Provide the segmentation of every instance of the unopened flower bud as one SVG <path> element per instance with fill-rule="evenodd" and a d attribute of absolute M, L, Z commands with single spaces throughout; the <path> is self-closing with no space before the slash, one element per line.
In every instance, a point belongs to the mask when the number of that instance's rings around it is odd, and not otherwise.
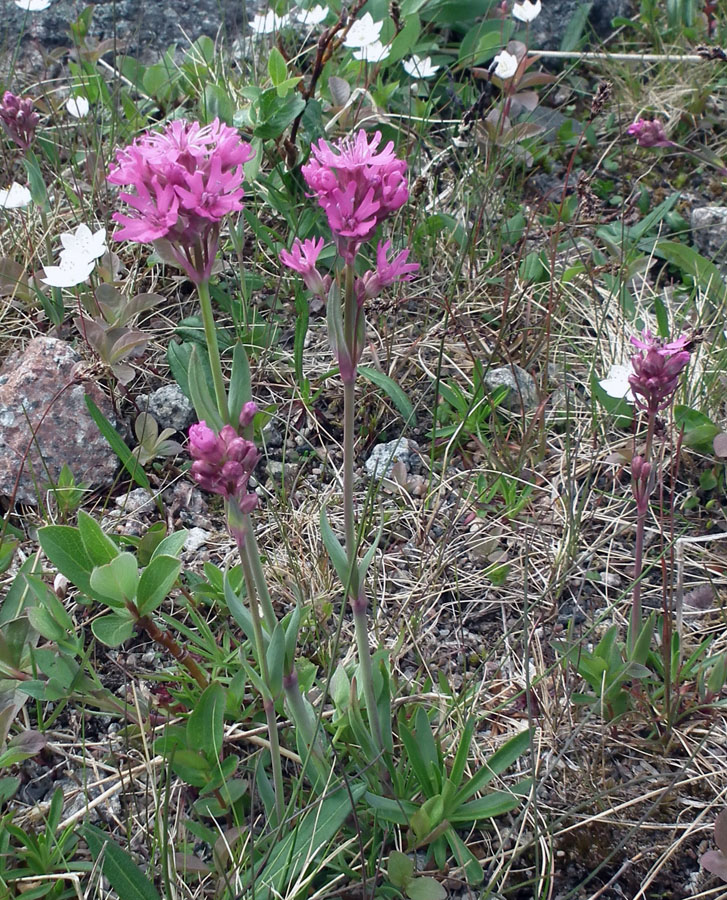
<path fill-rule="evenodd" d="M 55 577 L 53 584 L 53 590 L 57 597 L 62 600 L 66 597 L 67 589 L 70 581 L 63 574 L 59 573 Z"/>
<path fill-rule="evenodd" d="M 258 406 L 252 401 L 248 401 L 243 406 L 240 414 L 239 421 L 240 426 L 246 427 L 252 424 L 254 417 L 258 411 Z"/>

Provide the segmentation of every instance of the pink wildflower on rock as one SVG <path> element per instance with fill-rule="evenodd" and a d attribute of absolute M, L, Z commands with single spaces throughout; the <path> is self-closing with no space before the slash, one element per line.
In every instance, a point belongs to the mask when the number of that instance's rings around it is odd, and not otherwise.
<path fill-rule="evenodd" d="M 108 178 L 109 183 L 133 187 L 134 193 L 122 192 L 120 196 L 131 208 L 130 214 L 115 213 L 112 218 L 122 226 L 114 235 L 114 239 L 150 242 L 162 239 L 168 241 L 174 258 L 196 284 L 208 279 L 217 253 L 221 220 L 228 214 L 243 209 L 243 166 L 254 154 L 252 147 L 241 140 L 237 131 L 216 119 L 208 126 L 176 119 L 162 133 L 147 133 L 127 147 L 116 152 L 116 162 L 111 168 Z"/>
<path fill-rule="evenodd" d="M 629 379 L 636 405 L 651 414 L 655 414 L 669 405 L 678 386 L 679 376 L 690 360 L 690 338 L 684 335 L 674 341 L 666 343 L 655 337 L 648 330 L 643 332 L 642 338 L 631 338 L 631 343 L 641 351 L 632 357 L 633 373 Z"/>
<path fill-rule="evenodd" d="M 191 467 L 192 478 L 205 490 L 219 494 L 228 500 L 234 500 L 242 512 L 251 512 L 257 504 L 257 496 L 253 493 L 248 493 L 248 484 L 250 476 L 260 458 L 255 444 L 239 436 L 231 425 L 225 425 L 218 435 L 202 421 L 189 428 L 189 451 L 194 461 Z"/>
<path fill-rule="evenodd" d="M 318 240 L 308 239 L 302 242 L 296 238 L 290 251 L 283 249 L 280 253 L 280 259 L 283 264 L 297 272 L 301 275 L 307 288 L 322 299 L 326 299 L 331 282 L 330 276 L 322 276 L 316 265 L 317 260 L 325 244 L 323 237 Z"/>
<path fill-rule="evenodd" d="M 645 148 L 662 147 L 670 147 L 675 145 L 667 137 L 663 123 L 659 119 L 649 120 L 639 117 L 627 130 L 627 134 L 636 138 L 637 145 Z"/>
<path fill-rule="evenodd" d="M 40 117 L 33 107 L 33 100 L 26 98 L 22 99 L 9 91 L 5 91 L 0 104 L 0 123 L 7 134 L 21 149 L 27 150 L 32 144 Z"/>
<path fill-rule="evenodd" d="M 326 214 L 339 252 L 346 263 L 352 263 L 361 245 L 373 236 L 377 225 L 407 201 L 408 189 L 405 178 L 406 162 L 395 157 L 393 141 L 377 152 L 382 133 L 376 132 L 370 141 L 365 131 L 360 130 L 354 138 L 342 139 L 333 146 L 322 140 L 312 146 L 312 157 L 302 168 L 304 178 Z"/>
<path fill-rule="evenodd" d="M 413 277 L 413 273 L 419 269 L 419 263 L 407 263 L 409 250 L 405 249 L 389 261 L 388 256 L 391 244 L 388 239 L 385 243 L 379 242 L 377 246 L 377 262 L 376 269 L 367 271 L 358 282 L 357 289 L 357 296 L 360 303 L 369 298 L 374 298 L 378 296 L 382 289 L 391 285 L 398 281 L 410 281 Z"/>

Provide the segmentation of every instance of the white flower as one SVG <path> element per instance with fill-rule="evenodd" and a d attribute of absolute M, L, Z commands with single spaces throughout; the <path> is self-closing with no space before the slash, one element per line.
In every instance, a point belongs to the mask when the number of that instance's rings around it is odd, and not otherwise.
<path fill-rule="evenodd" d="M 374 44 L 380 44 L 380 36 L 383 25 L 383 22 L 375 22 L 370 13 L 365 13 L 361 18 L 356 20 L 352 25 L 344 41 L 344 46 L 357 49 L 370 46 Z"/>
<path fill-rule="evenodd" d="M 518 69 L 518 60 L 516 56 L 504 50 L 496 55 L 493 60 L 494 70 L 495 75 L 504 80 L 512 77 Z"/>
<path fill-rule="evenodd" d="M 50 0 L 15 0 L 16 6 L 23 10 L 33 12 L 46 10 L 50 5 Z"/>
<path fill-rule="evenodd" d="M 297 21 L 308 26 L 315 26 L 321 24 L 325 19 L 329 12 L 328 7 L 321 6 L 319 3 L 309 9 L 300 9 L 294 14 Z"/>
<path fill-rule="evenodd" d="M 0 190 L 0 208 L 9 209 L 17 209 L 27 207 L 31 202 L 31 194 L 28 188 L 14 181 L 9 188 Z"/>
<path fill-rule="evenodd" d="M 64 288 L 77 286 L 87 280 L 95 266 L 95 261 L 69 257 L 65 258 L 62 256 L 60 266 L 44 266 L 45 277 L 40 280 L 53 287 Z"/>
<path fill-rule="evenodd" d="M 529 0 L 525 0 L 522 3 L 516 2 L 513 7 L 512 12 L 513 17 L 518 20 L 527 23 L 531 22 L 540 14 L 542 6 L 540 0 L 535 0 L 534 3 Z"/>
<path fill-rule="evenodd" d="M 628 379 L 633 374 L 631 365 L 615 364 L 612 365 L 606 378 L 599 381 L 600 385 L 609 396 L 618 399 L 623 399 L 630 403 L 634 401 L 634 397 Z"/>
<path fill-rule="evenodd" d="M 265 35 L 275 32 L 289 24 L 289 15 L 278 16 L 272 9 L 265 14 L 256 14 L 250 22 L 250 27 L 255 35 Z"/>
<path fill-rule="evenodd" d="M 106 252 L 106 231 L 103 227 L 93 234 L 87 225 L 82 224 L 77 227 L 75 233 L 68 232 L 60 234 L 60 239 L 63 246 L 61 253 L 61 260 L 67 258 L 80 259 L 86 261 L 93 261 Z"/>
<path fill-rule="evenodd" d="M 377 40 L 367 45 L 353 51 L 353 58 L 360 61 L 365 61 L 373 63 L 377 63 L 387 58 L 390 52 L 390 47 Z"/>
<path fill-rule="evenodd" d="M 422 58 L 413 54 L 410 59 L 403 61 L 403 67 L 407 73 L 413 78 L 430 78 L 442 67 L 433 65 L 430 57 L 426 57 Z"/>
<path fill-rule="evenodd" d="M 89 102 L 83 95 L 78 97 L 70 97 L 65 103 L 68 113 L 75 118 L 83 118 L 88 114 L 90 107 Z"/>

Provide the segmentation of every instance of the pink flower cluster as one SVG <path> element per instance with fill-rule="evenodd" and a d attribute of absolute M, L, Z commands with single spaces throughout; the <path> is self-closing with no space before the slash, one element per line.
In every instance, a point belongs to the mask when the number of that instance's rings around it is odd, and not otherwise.
<path fill-rule="evenodd" d="M 636 138 L 637 145 L 645 148 L 662 147 L 671 147 L 675 144 L 668 139 L 666 133 L 663 123 L 659 119 L 649 120 L 640 118 L 627 128 L 627 134 Z"/>
<path fill-rule="evenodd" d="M 22 99 L 9 91 L 5 91 L 0 104 L 0 123 L 7 134 L 21 149 L 27 150 L 33 141 L 40 117 L 33 107 L 33 100 L 28 98 Z"/>
<path fill-rule="evenodd" d="M 122 226 L 114 235 L 114 239 L 148 242 L 164 239 L 169 242 L 174 257 L 195 284 L 208 279 L 217 253 L 221 220 L 228 214 L 243 209 L 243 166 L 254 154 L 252 147 L 241 140 L 237 131 L 216 119 L 206 127 L 197 122 L 173 121 L 160 133 L 147 133 L 125 148 L 116 151 L 116 163 L 112 165 L 108 178 L 109 183 L 133 187 L 135 193 L 123 192 L 119 195 L 131 208 L 131 214 L 115 213 L 112 218 Z"/>
<path fill-rule="evenodd" d="M 379 223 L 407 201 L 408 189 L 405 178 L 406 162 L 394 156 L 394 142 L 389 142 L 383 149 L 377 152 L 382 137 L 380 131 L 374 134 L 370 142 L 365 131 L 361 129 L 354 138 L 343 138 L 332 146 L 322 139 L 311 147 L 312 155 L 308 163 L 302 166 L 304 178 L 326 214 L 339 253 L 346 263 L 352 264 L 361 245 L 372 237 Z"/>
<path fill-rule="evenodd" d="M 244 513 L 251 512 L 257 504 L 257 497 L 255 493 L 248 493 L 248 484 L 250 476 L 261 456 L 254 443 L 239 436 L 231 425 L 225 425 L 218 435 L 202 421 L 189 428 L 189 451 L 194 460 L 191 467 L 192 478 L 205 490 L 219 494 L 228 500 L 235 500 L 240 510 Z"/>
<path fill-rule="evenodd" d="M 690 360 L 690 338 L 684 334 L 676 340 L 666 343 L 655 337 L 648 330 L 643 332 L 642 338 L 631 337 L 631 343 L 641 351 L 633 356 L 631 361 L 634 374 L 628 378 L 637 406 L 651 414 L 655 414 L 669 405 L 678 386 L 679 376 Z"/>

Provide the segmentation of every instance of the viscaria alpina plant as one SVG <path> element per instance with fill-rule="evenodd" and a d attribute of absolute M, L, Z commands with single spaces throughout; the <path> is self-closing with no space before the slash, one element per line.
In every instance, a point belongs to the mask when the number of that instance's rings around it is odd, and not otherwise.
<path fill-rule="evenodd" d="M 6 90 L 0 103 L 0 123 L 8 136 L 12 140 L 24 151 L 28 150 L 34 139 L 37 126 L 40 120 L 39 114 L 35 111 L 33 99 L 27 98 L 22 98 Z"/>
<path fill-rule="evenodd" d="M 641 584 L 645 527 L 649 500 L 658 474 L 652 452 L 652 446 L 657 424 L 658 414 L 670 406 L 679 384 L 680 376 L 690 360 L 691 339 L 684 334 L 672 342 L 663 341 L 646 330 L 641 337 L 631 337 L 631 343 L 639 351 L 632 356 L 631 364 L 633 372 L 628 380 L 635 405 L 647 416 L 647 432 L 643 454 L 634 456 L 631 467 L 632 479 L 632 489 L 637 509 L 637 522 L 634 559 L 634 583 L 630 624 L 630 636 L 632 648 L 636 644 L 642 623 Z"/>
<path fill-rule="evenodd" d="M 343 500 L 346 570 L 340 572 L 353 613 L 362 685 L 374 743 L 379 753 L 386 751 L 375 695 L 373 665 L 369 644 L 366 594 L 364 585 L 365 561 L 359 572 L 353 491 L 354 451 L 355 383 L 365 335 L 365 301 L 378 295 L 381 289 L 397 281 L 410 279 L 419 265 L 407 262 L 407 249 L 389 259 L 390 242 L 379 243 L 376 253 L 376 267 L 357 278 L 355 263 L 361 248 L 373 238 L 379 225 L 405 203 L 408 197 L 406 162 L 395 155 L 393 141 L 380 148 L 382 137 L 379 131 L 370 137 L 363 129 L 354 136 L 342 139 L 332 145 L 323 140 L 312 146 L 310 159 L 301 169 L 313 196 L 325 212 L 343 268 L 330 283 L 327 300 L 327 314 L 329 339 L 343 384 L 344 402 L 343 469 Z M 296 242 L 291 252 L 281 251 L 281 261 L 301 274 L 310 290 L 321 296 L 330 282 L 314 266 L 323 247 L 321 242 Z M 327 541 L 337 541 L 326 522 Z M 340 555 L 341 547 L 336 543 L 333 555 Z"/>
<path fill-rule="evenodd" d="M 115 212 L 112 218 L 121 225 L 113 239 L 155 243 L 163 241 L 170 254 L 197 287 L 219 411 L 224 421 L 228 419 L 227 403 L 209 292 L 209 280 L 218 251 L 221 225 L 226 216 L 243 209 L 243 165 L 253 157 L 254 149 L 241 139 L 237 131 L 216 119 L 208 125 L 176 119 L 163 132 L 147 133 L 116 153 L 116 161 L 111 167 L 108 177 L 110 183 L 132 188 L 119 196 L 131 208 L 129 213 Z"/>

